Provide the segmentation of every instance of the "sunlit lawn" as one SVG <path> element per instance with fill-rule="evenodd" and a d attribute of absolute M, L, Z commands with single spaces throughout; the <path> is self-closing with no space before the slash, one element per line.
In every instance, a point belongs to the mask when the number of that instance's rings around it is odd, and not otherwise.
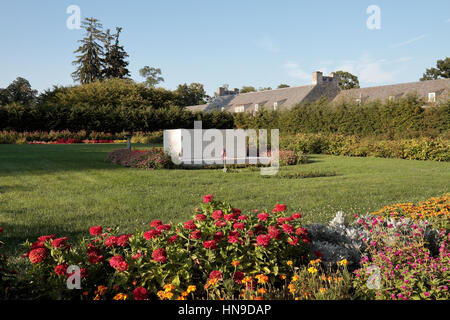
<path fill-rule="evenodd" d="M 187 219 L 205 194 L 213 194 L 218 199 L 230 201 L 233 206 L 249 212 L 254 209 L 273 208 L 276 203 L 286 203 L 290 209 L 302 212 L 307 221 L 328 222 L 338 210 L 343 210 L 348 216 L 375 211 L 386 205 L 404 201 L 413 202 L 444 194 L 450 190 L 450 164 L 428 161 L 413 161 L 392 159 L 339 157 L 320 155 L 311 156 L 311 163 L 281 169 L 290 172 L 335 172 L 336 176 L 298 179 L 261 178 L 259 171 L 246 169 L 225 173 L 220 169 L 147 171 L 120 167 L 103 162 L 107 153 L 125 145 L 0 145 L 0 226 L 5 229 L 3 236 L 6 252 L 17 256 L 21 251 L 20 244 L 27 239 L 33 240 L 40 235 L 49 234 L 79 238 L 86 236 L 91 225 L 119 225 L 125 232 L 143 228 L 153 219 L 158 218 L 166 222 L 176 223 Z"/>

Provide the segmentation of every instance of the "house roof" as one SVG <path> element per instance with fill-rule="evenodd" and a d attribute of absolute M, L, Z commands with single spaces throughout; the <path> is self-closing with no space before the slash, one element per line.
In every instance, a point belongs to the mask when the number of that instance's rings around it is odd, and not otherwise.
<path fill-rule="evenodd" d="M 416 93 L 421 96 L 426 96 L 432 92 L 436 92 L 436 98 L 437 100 L 443 97 L 447 97 L 450 93 L 450 79 L 439 79 L 435 80 L 424 81 L 380 86 L 356 89 L 342 90 L 333 100 L 333 102 L 352 101 L 350 100 L 361 99 L 361 102 L 365 102 L 379 100 L 384 100 L 392 96 L 396 98 L 400 98 L 410 94 Z"/>
<path fill-rule="evenodd" d="M 259 104 L 263 107 L 273 107 L 274 102 L 278 102 L 279 106 L 290 107 L 303 101 L 313 89 L 317 85 L 307 85 L 303 86 L 300 86 L 253 92 L 232 95 L 218 96 L 210 103 L 206 105 L 196 106 L 192 106 L 186 107 L 192 111 L 196 111 L 200 110 L 204 111 L 221 110 L 221 108 L 232 111 L 236 106 L 251 106 L 255 104 Z"/>

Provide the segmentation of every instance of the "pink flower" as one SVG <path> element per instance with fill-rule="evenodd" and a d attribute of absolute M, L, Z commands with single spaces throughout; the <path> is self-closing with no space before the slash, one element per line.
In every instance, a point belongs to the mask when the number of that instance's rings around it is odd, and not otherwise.
<path fill-rule="evenodd" d="M 202 232 L 200 230 L 196 230 L 192 232 L 191 233 L 189 237 L 191 239 L 201 239 L 202 235 Z"/>
<path fill-rule="evenodd" d="M 256 239 L 257 245 L 258 246 L 262 246 L 266 247 L 270 242 L 271 238 L 270 239 L 269 235 L 263 234 L 262 235 L 258 235 Z"/>
<path fill-rule="evenodd" d="M 210 241 L 205 241 L 203 244 L 204 248 L 209 249 L 215 249 L 216 247 L 216 241 L 214 240 L 208 240 Z"/>
<path fill-rule="evenodd" d="M 283 204 L 276 204 L 275 210 L 278 212 L 281 212 L 286 211 L 287 206 Z"/>
<path fill-rule="evenodd" d="M 116 255 L 110 259 L 110 266 L 117 270 L 118 271 L 122 272 L 127 270 L 128 269 L 128 265 L 125 261 L 123 257 L 119 255 Z"/>
<path fill-rule="evenodd" d="M 100 235 L 102 232 L 102 227 L 100 226 L 92 226 L 89 230 L 90 234 L 94 236 Z"/>
<path fill-rule="evenodd" d="M 257 215 L 258 219 L 261 221 L 266 221 L 268 219 L 269 215 L 268 213 L 261 213 Z"/>
<path fill-rule="evenodd" d="M 198 221 L 203 221 L 207 219 L 207 216 L 203 214 L 197 214 L 195 219 Z"/>
<path fill-rule="evenodd" d="M 233 224 L 233 228 L 236 229 L 241 230 L 245 228 L 245 224 L 243 223 L 238 222 Z"/>
<path fill-rule="evenodd" d="M 288 234 L 290 234 L 294 232 L 294 227 L 292 225 L 286 224 L 284 224 L 281 226 L 284 232 Z"/>
<path fill-rule="evenodd" d="M 167 260 L 167 256 L 166 252 L 164 248 L 160 248 L 155 250 L 154 250 L 152 254 L 152 258 L 156 261 L 159 262 L 165 262 Z"/>
<path fill-rule="evenodd" d="M 149 239 L 157 238 L 160 234 L 161 236 L 161 231 L 154 229 L 147 231 L 143 234 L 143 237 L 147 240 L 151 240 Z"/>
<path fill-rule="evenodd" d="M 185 222 L 183 227 L 186 229 L 193 230 L 197 229 L 197 227 L 194 222 L 193 220 L 188 220 L 190 221 Z"/>
<path fill-rule="evenodd" d="M 154 220 L 150 223 L 150 227 L 156 228 L 163 223 L 161 222 L 163 221 L 156 219 Z"/>
<path fill-rule="evenodd" d="M 209 279 L 214 279 L 221 280 L 223 277 L 223 275 L 221 271 L 217 270 L 213 270 L 213 272 L 212 270 L 209 276 Z"/>

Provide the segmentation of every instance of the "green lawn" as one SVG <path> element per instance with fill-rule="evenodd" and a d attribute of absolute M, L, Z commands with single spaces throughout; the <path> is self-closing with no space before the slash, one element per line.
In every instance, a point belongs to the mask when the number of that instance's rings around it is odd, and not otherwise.
<path fill-rule="evenodd" d="M 305 220 L 327 222 L 339 209 L 349 215 L 362 214 L 380 209 L 384 205 L 407 201 L 413 202 L 444 194 L 450 190 L 450 164 L 428 161 L 413 161 L 392 159 L 339 157 L 320 155 L 311 156 L 311 163 L 281 169 L 289 172 L 334 171 L 336 176 L 301 179 L 284 179 L 262 178 L 257 170 L 243 169 L 236 173 L 223 173 L 221 169 L 148 171 L 118 167 L 104 162 L 107 153 L 125 145 L 0 145 L 0 226 L 5 229 L 3 236 L 6 252 L 13 255 L 19 254 L 21 249 L 19 245 L 27 239 L 33 240 L 44 233 L 80 238 L 87 235 L 90 225 L 119 225 L 125 232 L 143 228 L 154 218 L 175 223 L 187 219 L 205 194 L 214 194 L 216 198 L 230 201 L 235 207 L 249 211 L 253 209 L 273 208 L 276 203 L 284 203 L 292 210 L 298 210 L 304 214 Z"/>

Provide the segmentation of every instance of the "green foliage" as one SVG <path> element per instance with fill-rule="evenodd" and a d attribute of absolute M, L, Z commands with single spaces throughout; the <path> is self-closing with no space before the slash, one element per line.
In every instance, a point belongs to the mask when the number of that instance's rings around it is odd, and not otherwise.
<path fill-rule="evenodd" d="M 445 59 L 438 60 L 436 66 L 438 68 L 433 68 L 427 69 L 423 76 L 420 80 L 421 81 L 432 80 L 442 78 L 450 78 L 450 57 L 446 57 Z"/>
<path fill-rule="evenodd" d="M 105 36 L 105 46 L 104 69 L 102 70 L 103 78 L 108 79 L 115 78 L 119 78 L 123 79 L 131 75 L 127 67 L 129 63 L 125 60 L 128 56 L 123 47 L 119 45 L 119 38 L 122 28 L 117 27 L 116 30 L 116 34 L 112 35 L 110 34 L 110 30 L 108 29 Z M 112 44 L 113 39 L 114 43 Z"/>
<path fill-rule="evenodd" d="M 244 86 L 240 89 L 240 93 L 256 92 L 257 91 L 255 87 L 251 86 Z"/>
<path fill-rule="evenodd" d="M 154 87 L 159 83 L 164 81 L 164 78 L 160 76 L 161 74 L 161 69 L 159 68 L 155 68 L 147 66 L 145 66 L 139 70 L 140 75 L 146 79 L 144 83 L 145 83 L 146 86 L 150 87 Z"/>
<path fill-rule="evenodd" d="M 181 107 L 198 105 L 206 103 L 205 100 L 208 96 L 207 96 L 203 85 L 199 83 L 192 83 L 188 85 L 185 83 L 178 86 L 174 92 L 175 96 L 175 104 Z"/>
<path fill-rule="evenodd" d="M 348 72 L 342 71 L 336 71 L 335 74 L 340 77 L 339 78 L 339 87 L 343 90 L 345 90 L 355 88 L 360 88 L 359 83 L 358 77 Z"/>

